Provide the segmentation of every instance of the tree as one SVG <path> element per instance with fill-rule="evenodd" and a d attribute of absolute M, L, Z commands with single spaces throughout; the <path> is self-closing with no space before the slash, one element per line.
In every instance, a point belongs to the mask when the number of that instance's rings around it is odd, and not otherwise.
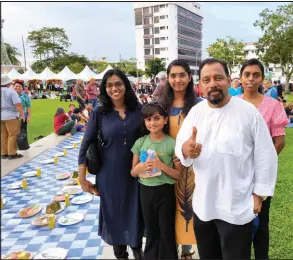
<path fill-rule="evenodd" d="M 18 59 L 17 57 L 22 56 L 19 52 L 19 50 L 15 47 L 11 45 L 8 43 L 3 43 L 5 44 L 5 48 L 9 59 L 12 64 L 15 65 L 21 65 L 21 63 Z"/>
<path fill-rule="evenodd" d="M 227 63 L 230 74 L 232 74 L 232 70 L 235 66 L 239 66 L 245 62 L 245 56 L 244 49 L 245 45 L 242 41 L 238 42 L 233 38 L 229 36 L 227 36 L 225 40 L 225 38 L 217 39 L 217 41 L 209 46 L 207 50 L 210 56 L 217 59 L 225 60 Z"/>
<path fill-rule="evenodd" d="M 161 71 L 166 71 L 165 66 L 165 62 L 164 62 L 159 58 L 155 58 L 150 60 L 146 62 L 146 68 L 145 72 L 149 77 L 153 78 Z"/>
<path fill-rule="evenodd" d="M 69 54 L 65 54 L 60 56 L 34 62 L 31 67 L 36 73 L 40 73 L 41 72 L 47 67 L 49 67 L 53 72 L 57 73 L 61 71 L 65 66 L 68 66 L 73 72 L 77 73 L 81 72 L 83 68 L 87 65 L 90 67 L 92 66 L 91 63 L 85 56 L 76 54 L 75 53 L 71 53 Z"/>
<path fill-rule="evenodd" d="M 28 36 L 27 41 L 33 45 L 29 46 L 33 49 L 34 56 L 40 60 L 45 59 L 49 59 L 50 57 L 54 57 L 59 56 L 67 52 L 67 48 L 71 45 L 67 36 L 63 28 L 52 27 L 52 28 L 48 27 L 44 27 L 39 30 L 34 30 L 30 32 Z"/>
<path fill-rule="evenodd" d="M 280 64 L 282 71 L 286 78 L 285 87 L 285 92 L 289 94 L 289 82 L 291 77 L 293 73 L 293 3 L 286 5 L 278 6 L 277 10 L 270 10 L 266 8 L 260 14 L 260 20 L 255 21 L 254 26 L 259 28 L 264 32 L 263 36 L 259 39 L 257 45 L 256 43 L 257 53 L 260 58 L 267 66 L 271 63 L 276 64 Z"/>

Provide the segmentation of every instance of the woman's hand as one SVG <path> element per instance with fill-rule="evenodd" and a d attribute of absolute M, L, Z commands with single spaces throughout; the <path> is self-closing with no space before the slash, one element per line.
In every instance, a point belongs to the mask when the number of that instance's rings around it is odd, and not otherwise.
<path fill-rule="evenodd" d="M 180 171 L 184 170 L 183 169 L 183 167 L 179 158 L 174 155 L 173 160 L 174 168 Z"/>
<path fill-rule="evenodd" d="M 94 194 L 93 189 L 94 188 L 92 183 L 90 181 L 86 180 L 80 180 L 81 187 L 84 192 L 87 192 L 93 195 Z"/>

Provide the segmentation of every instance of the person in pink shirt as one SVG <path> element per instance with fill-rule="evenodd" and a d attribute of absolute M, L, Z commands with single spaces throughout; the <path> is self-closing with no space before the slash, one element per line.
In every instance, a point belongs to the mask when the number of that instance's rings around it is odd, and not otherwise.
<path fill-rule="evenodd" d="M 289 122 L 283 107 L 281 103 L 274 99 L 263 95 L 259 91 L 264 79 L 264 68 L 261 62 L 256 59 L 250 59 L 243 64 L 240 71 L 241 81 L 244 89 L 244 93 L 238 97 L 243 99 L 255 106 L 263 117 L 266 123 L 272 138 L 278 156 L 285 147 L 285 128 Z M 269 214 L 271 199 L 271 197 L 268 197 L 262 201 L 262 206 L 261 213 L 259 213 L 259 226 L 253 240 L 255 259 L 269 259 L 268 253 L 269 251 Z"/>
<path fill-rule="evenodd" d="M 85 89 L 86 91 L 86 95 L 89 103 L 92 103 L 94 109 L 98 104 L 99 88 L 95 82 L 94 78 L 91 78 L 89 84 L 87 85 Z"/>

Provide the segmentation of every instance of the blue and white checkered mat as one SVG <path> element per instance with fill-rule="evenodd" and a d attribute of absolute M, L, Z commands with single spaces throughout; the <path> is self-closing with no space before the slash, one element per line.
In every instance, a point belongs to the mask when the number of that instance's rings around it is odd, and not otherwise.
<path fill-rule="evenodd" d="M 64 157 L 58 157 L 58 164 L 41 164 L 42 160 L 52 159 L 55 153 L 64 151 L 63 146 L 72 145 L 70 141 L 75 141 L 79 140 L 83 133 L 78 133 L 70 138 L 66 138 L 63 142 L 59 143 L 56 147 L 44 152 L 13 172 L 1 179 L 1 192 L 6 201 L 4 208 L 1 212 L 1 255 L 15 251 L 27 251 L 32 252 L 34 257 L 38 253 L 48 248 L 60 247 L 69 250 L 66 259 L 100 259 L 102 254 L 104 243 L 98 235 L 98 219 L 100 200 L 95 196 L 93 200 L 87 204 L 77 205 L 72 204 L 62 212 L 56 215 L 56 225 L 54 229 L 49 229 L 48 226 L 42 227 L 36 227 L 31 224 L 31 220 L 43 213 L 40 213 L 35 216 L 28 218 L 22 218 L 18 217 L 19 210 L 28 206 L 36 204 L 40 204 L 44 207 L 51 202 L 52 197 L 62 188 L 67 180 L 56 180 L 56 174 L 59 173 L 77 170 L 78 166 L 77 162 L 80 144 L 76 150 L 72 149 L 68 149 L 68 156 Z M 42 169 L 42 173 L 41 178 L 32 177 L 27 179 L 28 183 L 28 189 L 24 190 L 20 189 L 8 190 L 7 185 L 17 181 L 21 181 L 23 173 L 34 170 L 39 167 Z M 60 226 L 57 222 L 62 215 L 77 212 L 82 213 L 86 216 L 83 221 L 77 224 L 70 226 Z M 88 175 L 89 179 L 94 177 Z"/>

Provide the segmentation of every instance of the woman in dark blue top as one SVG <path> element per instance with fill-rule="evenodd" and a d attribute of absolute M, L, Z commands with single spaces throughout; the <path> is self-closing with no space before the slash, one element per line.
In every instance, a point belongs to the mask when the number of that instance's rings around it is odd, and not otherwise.
<path fill-rule="evenodd" d="M 103 165 L 100 171 L 96 177 L 96 182 L 100 196 L 99 234 L 105 242 L 113 246 L 114 254 L 117 259 L 121 258 L 128 259 L 127 246 L 132 248 L 135 259 L 142 259 L 143 255 L 141 248 L 142 247 L 143 227 L 143 220 L 141 212 L 139 196 L 139 184 L 136 178 L 131 177 L 130 173 L 132 165 L 132 156 L 131 149 L 135 142 L 140 136 L 141 132 L 142 118 L 142 107 L 132 89 L 129 81 L 125 74 L 119 70 L 110 70 L 104 76 L 100 88 L 100 96 L 101 108 L 97 107 L 93 112 L 90 118 L 81 147 L 79 157 L 79 176 L 82 189 L 86 192 L 92 193 L 92 183 L 86 180 L 85 175 L 86 169 L 85 165 L 86 159 L 86 152 L 90 144 L 97 136 L 97 120 L 101 115 L 102 119 L 103 154 Z"/>

